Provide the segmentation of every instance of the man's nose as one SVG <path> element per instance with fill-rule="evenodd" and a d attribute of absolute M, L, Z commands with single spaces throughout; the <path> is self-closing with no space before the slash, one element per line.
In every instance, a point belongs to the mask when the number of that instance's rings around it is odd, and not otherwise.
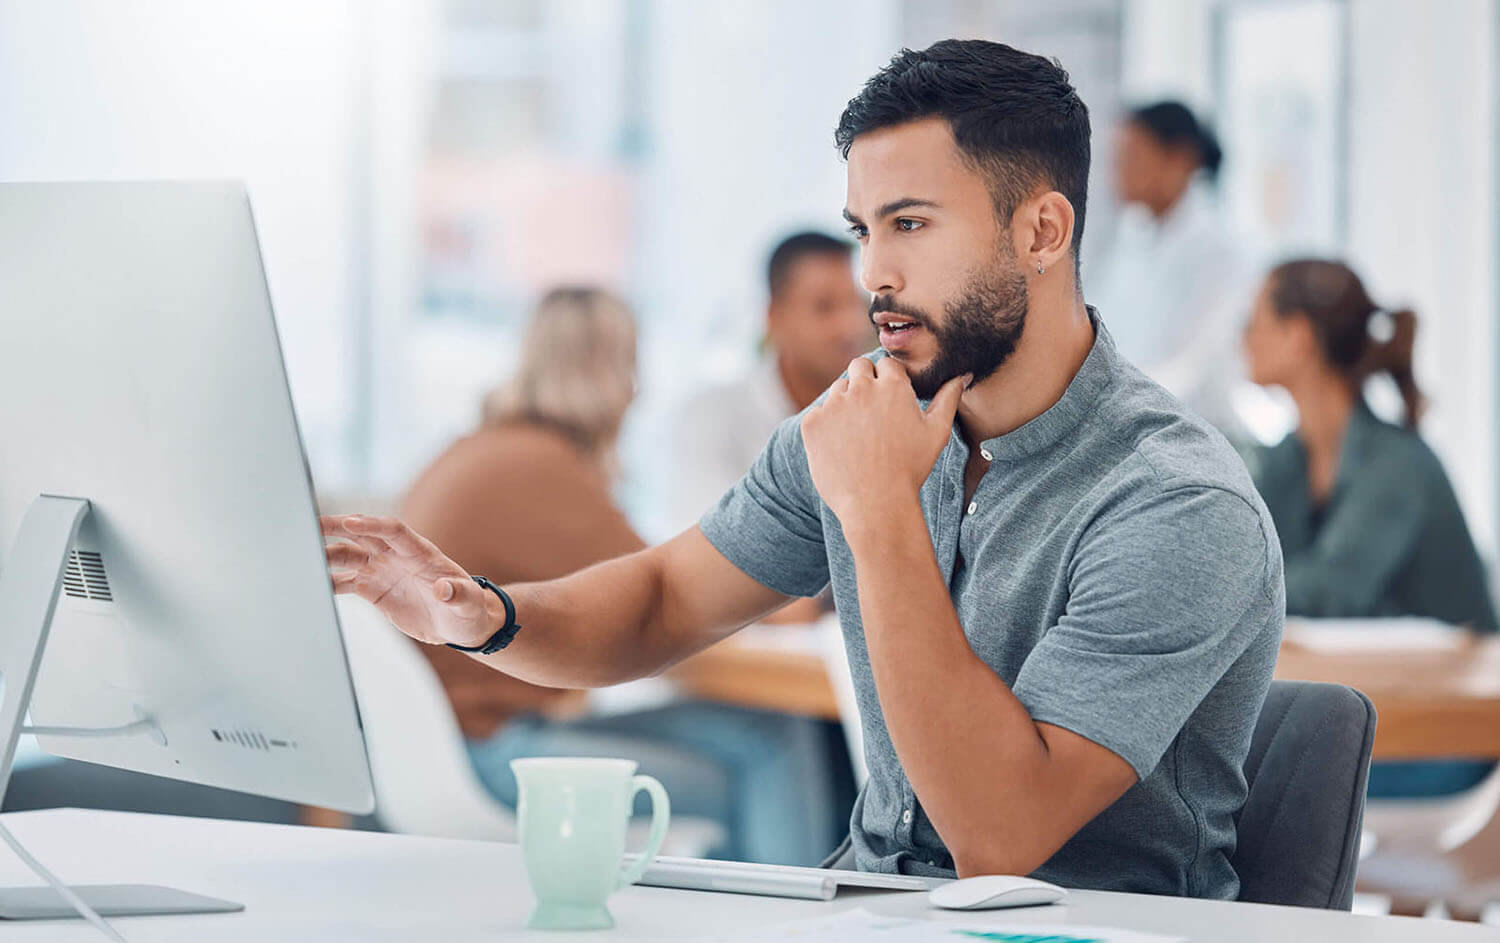
<path fill-rule="evenodd" d="M 860 283 L 865 290 L 876 296 L 898 293 L 904 286 L 899 274 L 887 255 L 867 245 L 861 255 Z"/>

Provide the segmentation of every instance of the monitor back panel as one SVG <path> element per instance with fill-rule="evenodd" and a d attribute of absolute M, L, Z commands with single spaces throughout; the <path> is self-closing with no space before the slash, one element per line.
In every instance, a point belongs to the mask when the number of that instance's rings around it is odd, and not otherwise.
<path fill-rule="evenodd" d="M 43 738 L 44 748 L 64 756 L 296 801 L 357 811 L 373 807 L 365 749 L 324 560 L 309 472 L 297 429 L 247 197 L 238 183 L 0 184 L 0 568 L 28 503 L 40 493 L 87 498 L 93 505 L 71 556 L 32 704 L 34 724 L 113 727 L 149 713 L 165 737 Z"/>

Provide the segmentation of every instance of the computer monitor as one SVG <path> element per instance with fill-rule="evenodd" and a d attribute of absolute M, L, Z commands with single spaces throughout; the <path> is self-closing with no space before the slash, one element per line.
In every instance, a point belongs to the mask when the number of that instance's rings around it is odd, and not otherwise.
<path fill-rule="evenodd" d="M 64 730 L 37 738 L 43 749 L 59 756 L 350 812 L 368 813 L 374 805 L 368 760 L 326 564 L 310 477 L 293 410 L 247 193 L 230 182 L 0 183 L 0 715 L 0 796 L 8 776 L 24 711 L 38 728 Z"/>

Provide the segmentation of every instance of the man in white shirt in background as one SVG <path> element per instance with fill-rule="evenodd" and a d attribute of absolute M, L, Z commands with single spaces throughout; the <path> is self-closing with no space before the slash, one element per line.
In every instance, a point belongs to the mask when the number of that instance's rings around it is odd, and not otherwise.
<path fill-rule="evenodd" d="M 868 313 L 869 297 L 856 283 L 851 243 L 819 232 L 800 232 L 783 239 L 771 253 L 767 267 L 766 356 L 741 379 L 703 390 L 686 403 L 677 426 L 673 466 L 678 477 L 670 498 L 674 530 L 688 529 L 746 473 L 780 421 L 803 410 L 844 373 L 850 361 L 878 345 Z M 817 599 L 799 601 L 777 614 L 777 621 L 809 621 L 818 615 Z"/>

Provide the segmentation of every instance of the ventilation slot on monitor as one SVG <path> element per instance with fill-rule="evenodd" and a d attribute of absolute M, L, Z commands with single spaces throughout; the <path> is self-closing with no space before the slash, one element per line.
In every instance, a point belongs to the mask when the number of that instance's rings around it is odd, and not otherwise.
<path fill-rule="evenodd" d="M 66 595 L 75 598 L 102 601 L 112 601 L 112 594 L 100 553 L 93 551 L 71 550 L 69 554 L 63 580 L 63 588 Z"/>
<path fill-rule="evenodd" d="M 215 741 L 261 751 L 270 751 L 273 747 L 284 748 L 294 748 L 296 744 L 285 740 L 268 738 L 258 731 L 235 728 L 213 728 L 211 733 Z"/>

